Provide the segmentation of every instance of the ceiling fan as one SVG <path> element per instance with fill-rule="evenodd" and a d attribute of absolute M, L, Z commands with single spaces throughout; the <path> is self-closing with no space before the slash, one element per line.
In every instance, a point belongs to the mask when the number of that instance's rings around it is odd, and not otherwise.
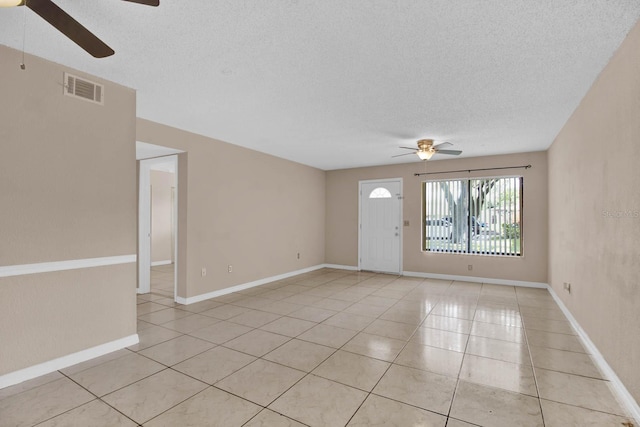
<path fill-rule="evenodd" d="M 417 141 L 418 148 L 406 147 L 399 147 L 399 148 L 411 150 L 414 152 L 392 156 L 393 157 L 398 157 L 412 154 L 416 154 L 421 160 L 427 160 L 431 159 L 434 154 L 459 155 L 463 152 L 459 150 L 444 150 L 439 147 L 454 145 L 448 142 L 443 142 L 434 146 L 434 140 L 430 139 L 422 139 Z"/>
<path fill-rule="evenodd" d="M 63 10 L 50 0 L 0 0 L 0 7 L 26 6 L 45 20 L 94 57 L 101 58 L 115 54 L 113 50 Z M 159 6 L 159 0 L 123 0 L 130 2 L 151 6 Z"/>

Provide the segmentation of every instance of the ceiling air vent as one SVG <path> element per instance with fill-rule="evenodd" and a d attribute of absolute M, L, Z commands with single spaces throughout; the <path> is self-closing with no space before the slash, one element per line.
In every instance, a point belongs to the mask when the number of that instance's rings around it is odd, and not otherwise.
<path fill-rule="evenodd" d="M 104 103 L 104 86 L 100 84 L 72 75 L 68 73 L 64 73 L 64 93 L 67 95 L 103 105 Z"/>

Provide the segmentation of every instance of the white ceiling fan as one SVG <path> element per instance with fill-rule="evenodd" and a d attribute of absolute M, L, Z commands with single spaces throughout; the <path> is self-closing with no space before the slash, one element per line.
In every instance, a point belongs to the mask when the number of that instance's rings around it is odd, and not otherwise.
<path fill-rule="evenodd" d="M 434 144 L 434 140 L 430 139 L 422 139 L 417 141 L 418 148 L 406 147 L 399 147 L 399 148 L 411 150 L 413 151 L 413 153 L 409 153 L 397 155 L 391 157 L 398 157 L 412 154 L 416 154 L 421 160 L 430 160 L 434 154 L 459 155 L 463 152 L 459 150 L 443 150 L 441 147 L 454 145 L 448 142 L 443 142 L 438 144 Z"/>

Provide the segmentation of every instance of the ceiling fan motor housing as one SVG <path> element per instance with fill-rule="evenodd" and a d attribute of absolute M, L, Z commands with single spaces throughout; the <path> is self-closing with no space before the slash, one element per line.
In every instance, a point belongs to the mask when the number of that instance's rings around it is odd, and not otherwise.
<path fill-rule="evenodd" d="M 433 147 L 434 140 L 430 139 L 422 139 L 416 142 L 420 151 L 427 151 Z"/>

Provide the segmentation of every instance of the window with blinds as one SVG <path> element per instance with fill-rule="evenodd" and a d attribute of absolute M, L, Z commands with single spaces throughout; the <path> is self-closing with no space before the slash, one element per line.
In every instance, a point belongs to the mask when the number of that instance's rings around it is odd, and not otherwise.
<path fill-rule="evenodd" d="M 508 177 L 427 181 L 423 183 L 423 247 L 425 251 L 457 253 L 466 253 L 490 255 L 520 256 L 522 252 L 522 199 L 523 177 Z"/>

